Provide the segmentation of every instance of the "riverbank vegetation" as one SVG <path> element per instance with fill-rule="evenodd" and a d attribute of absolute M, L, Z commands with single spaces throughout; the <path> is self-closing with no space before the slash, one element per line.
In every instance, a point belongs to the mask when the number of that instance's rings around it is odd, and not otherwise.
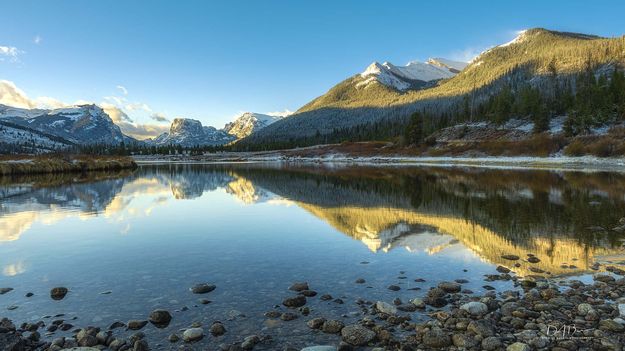
<path fill-rule="evenodd" d="M 129 157 L 119 156 L 68 155 L 58 154 L 48 154 L 46 155 L 10 155 L 0 156 L 0 176 L 23 174 L 58 173 L 73 172 L 106 171 L 136 168 L 137 166 L 133 159 Z"/>

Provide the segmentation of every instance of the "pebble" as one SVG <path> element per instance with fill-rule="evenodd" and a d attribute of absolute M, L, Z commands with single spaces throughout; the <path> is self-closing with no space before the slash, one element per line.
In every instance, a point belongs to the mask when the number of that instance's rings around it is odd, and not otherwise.
<path fill-rule="evenodd" d="M 338 320 L 328 320 L 323 323 L 321 329 L 324 333 L 335 334 L 339 333 L 343 328 L 344 326 L 343 322 L 342 322 Z"/>
<path fill-rule="evenodd" d="M 328 294 L 325 294 L 320 297 L 320 300 L 324 301 L 328 301 L 333 299 L 333 297 L 332 296 Z"/>
<path fill-rule="evenodd" d="M 280 315 L 280 319 L 284 321 L 291 321 L 296 319 L 300 317 L 296 314 L 291 312 L 285 312 Z"/>
<path fill-rule="evenodd" d="M 139 330 L 146 326 L 148 322 L 149 321 L 141 320 L 129 320 L 127 324 L 127 328 L 130 330 Z"/>
<path fill-rule="evenodd" d="M 111 324 L 108 329 L 111 330 L 118 328 L 124 327 L 126 326 L 123 322 L 117 321 Z"/>
<path fill-rule="evenodd" d="M 68 289 L 64 287 L 56 287 L 52 289 L 51 288 L 50 295 L 53 300 L 61 300 L 65 297 L 68 292 Z"/>
<path fill-rule="evenodd" d="M 362 346 L 366 345 L 373 340 L 376 336 L 375 332 L 363 326 L 356 324 L 352 324 L 354 325 L 349 325 L 342 328 L 341 333 L 343 341 L 356 346 Z"/>
<path fill-rule="evenodd" d="M 203 329 L 201 328 L 188 328 L 190 329 L 186 329 L 183 333 L 183 338 L 184 342 L 192 342 L 197 341 L 202 339 L 204 335 Z"/>
<path fill-rule="evenodd" d="M 528 345 L 524 343 L 520 342 L 515 342 L 507 347 L 506 350 L 507 351 L 531 351 L 531 347 Z"/>
<path fill-rule="evenodd" d="M 220 322 L 215 322 L 210 326 L 209 331 L 213 336 L 220 336 L 224 334 L 225 334 L 226 330 L 225 326 Z"/>
<path fill-rule="evenodd" d="M 484 314 L 488 312 L 488 307 L 485 303 L 473 301 L 462 305 L 460 308 L 468 312 L 472 315 L 476 316 Z"/>
<path fill-rule="evenodd" d="M 381 301 L 377 301 L 375 305 L 376 309 L 380 312 L 385 313 L 391 315 L 393 315 L 397 313 L 397 308 L 394 306 L 388 303 Z"/>
<path fill-rule="evenodd" d="M 461 291 L 461 284 L 454 282 L 449 282 L 445 281 L 438 284 L 438 288 L 442 289 L 444 292 L 449 293 L 457 293 Z"/>
<path fill-rule="evenodd" d="M 172 318 L 171 314 L 168 311 L 160 309 L 159 309 L 152 311 L 149 316 L 149 321 L 154 325 L 161 328 L 166 327 L 170 322 Z"/>
<path fill-rule="evenodd" d="M 324 318 L 313 318 L 306 323 L 309 328 L 314 329 L 320 329 L 325 322 L 327 320 Z"/>
<path fill-rule="evenodd" d="M 216 285 L 206 283 L 202 283 L 196 285 L 191 288 L 190 289 L 192 293 L 197 294 L 203 294 L 211 292 L 215 290 L 216 289 Z"/>
<path fill-rule="evenodd" d="M 448 348 L 451 344 L 451 339 L 449 335 L 445 332 L 439 328 L 433 328 L 425 332 L 423 336 L 423 344 L 428 347 L 435 348 Z"/>
<path fill-rule="evenodd" d="M 298 292 L 306 290 L 309 290 L 309 286 L 307 282 L 295 282 L 297 283 L 293 283 L 289 288 L 289 290 Z"/>
<path fill-rule="evenodd" d="M 506 273 L 510 273 L 511 270 L 509 268 L 499 265 L 496 269 L 498 272 L 508 274 Z"/>
<path fill-rule="evenodd" d="M 307 301 L 305 296 L 299 295 L 296 296 L 287 298 L 282 301 L 283 305 L 290 308 L 295 308 L 300 307 L 305 305 Z"/>

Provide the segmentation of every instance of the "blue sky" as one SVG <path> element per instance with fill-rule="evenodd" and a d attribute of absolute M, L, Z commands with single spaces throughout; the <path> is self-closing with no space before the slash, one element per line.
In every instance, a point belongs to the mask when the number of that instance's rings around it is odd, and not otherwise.
<path fill-rule="evenodd" d="M 48 97 L 67 103 L 86 101 L 116 105 L 127 115 L 123 120 L 136 126 L 159 123 L 152 116 L 156 114 L 167 119 L 182 117 L 199 119 L 206 125 L 222 126 L 242 111 L 269 112 L 297 109 L 345 78 L 361 71 L 374 60 L 404 64 L 411 60 L 425 60 L 429 57 L 468 58 L 484 49 L 511 40 L 518 30 L 534 27 L 589 33 L 605 36 L 619 36 L 625 34 L 622 15 L 625 11 L 624 1 L 481 1 L 374 1 L 360 0 L 328 1 L 91 1 L 55 1 L 1 0 L 0 61 L 0 80 L 10 81 L 29 98 Z"/>

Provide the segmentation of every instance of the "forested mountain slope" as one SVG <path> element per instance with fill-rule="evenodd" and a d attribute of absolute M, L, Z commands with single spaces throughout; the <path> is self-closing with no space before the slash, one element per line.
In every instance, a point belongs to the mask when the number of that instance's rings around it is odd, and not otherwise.
<path fill-rule="evenodd" d="M 625 36 L 614 38 L 603 38 L 590 35 L 552 31 L 538 28 L 525 31 L 509 43 L 487 50 L 474 59 L 458 74 L 452 78 L 439 80 L 423 88 L 402 91 L 377 82 L 365 85 L 361 84 L 366 77 L 355 75 L 336 85 L 326 93 L 302 107 L 290 118 L 277 122 L 239 142 L 238 148 L 251 149 L 289 147 L 350 140 L 383 139 L 401 135 L 407 125 L 409 116 L 417 111 L 426 114 L 425 129 L 430 132 L 468 120 L 500 119 L 504 121 L 516 113 L 520 117 L 534 118 L 540 112 L 550 117 L 582 108 L 576 105 L 576 95 L 580 88 L 591 90 L 601 86 L 600 79 L 610 80 L 615 68 L 622 69 L 625 62 Z M 523 98 L 526 104 L 533 105 L 521 110 L 513 106 L 521 104 Z M 620 104 L 621 96 L 613 96 L 615 103 Z M 532 94 L 537 96 L 537 101 L 531 100 Z M 619 115 L 623 111 L 609 111 Z M 585 106 L 590 110 L 597 109 L 592 106 Z M 538 111 L 543 104 L 545 111 Z M 590 75 L 595 82 L 589 82 Z M 573 101 L 554 101 L 569 99 Z"/>

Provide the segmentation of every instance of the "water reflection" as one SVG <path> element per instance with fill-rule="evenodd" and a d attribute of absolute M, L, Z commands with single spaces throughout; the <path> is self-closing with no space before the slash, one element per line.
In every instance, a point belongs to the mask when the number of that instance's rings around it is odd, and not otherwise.
<path fill-rule="evenodd" d="M 49 225 L 68 217 L 88 218 L 102 217 L 117 225 L 120 234 L 128 234 L 135 218 L 150 216 L 155 208 L 165 206 L 171 201 L 200 198 L 207 192 L 221 191 L 235 197 L 244 205 L 264 203 L 300 207 L 346 235 L 360 241 L 374 252 L 386 252 L 400 248 L 413 252 L 425 252 L 430 255 L 468 248 L 482 259 L 494 264 L 508 265 L 519 274 L 572 274 L 588 271 L 596 260 L 620 258 L 623 235 L 612 229 L 625 214 L 625 175 L 613 173 L 575 173 L 444 168 L 335 168 L 246 165 L 169 165 L 165 166 L 145 166 L 134 172 L 91 174 L 87 176 L 52 176 L 3 179 L 0 183 L 0 243 L 19 240 L 36 223 Z M 501 258 L 501 254 L 513 254 L 525 258 L 528 253 L 535 254 L 542 261 L 530 265 L 522 259 L 518 268 Z M 14 262 L 3 266 L 3 274 L 10 277 L 26 270 L 23 262 Z"/>

